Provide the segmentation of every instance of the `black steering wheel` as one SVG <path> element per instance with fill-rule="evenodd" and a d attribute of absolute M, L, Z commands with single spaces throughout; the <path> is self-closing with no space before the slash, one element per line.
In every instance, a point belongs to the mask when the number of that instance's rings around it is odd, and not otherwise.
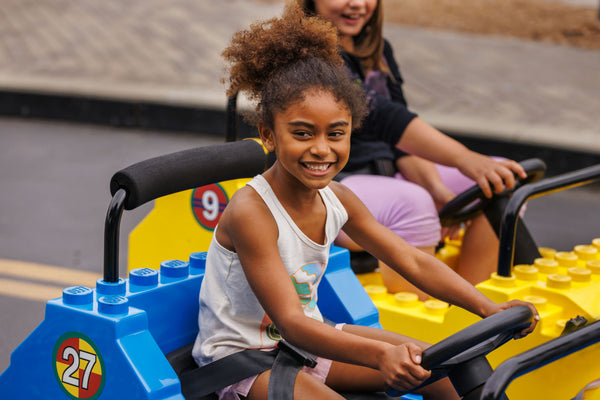
<path fill-rule="evenodd" d="M 530 308 L 524 305 L 519 305 L 505 310 L 482 320 L 456 333 L 428 348 L 423 352 L 421 366 L 426 369 L 432 371 L 431 377 L 423 383 L 420 387 L 430 384 L 448 375 L 458 394 L 464 399 L 479 399 L 478 395 L 486 381 L 493 371 L 485 356 L 512 338 L 517 333 L 529 326 L 533 320 L 534 315 Z M 409 393 L 399 391 L 395 389 L 389 389 L 385 392 L 390 396 L 399 396 Z"/>
<path fill-rule="evenodd" d="M 439 212 L 439 216 L 442 226 L 453 226 L 473 218 L 481 213 L 491 199 L 487 199 L 478 185 L 474 185 L 443 206 Z M 515 185 L 512 189 L 494 196 L 510 194 L 525 184 L 537 181 L 544 176 L 546 169 L 545 163 L 541 159 L 533 158 L 519 162 L 527 174 L 527 178 L 521 178 L 515 175 Z"/>

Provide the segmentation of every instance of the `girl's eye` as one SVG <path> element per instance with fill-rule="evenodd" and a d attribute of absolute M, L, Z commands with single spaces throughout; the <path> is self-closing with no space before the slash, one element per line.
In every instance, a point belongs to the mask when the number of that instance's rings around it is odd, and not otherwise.
<path fill-rule="evenodd" d="M 302 137 L 303 138 L 311 136 L 311 133 L 307 131 L 294 131 L 293 134 L 298 137 Z"/>
<path fill-rule="evenodd" d="M 345 134 L 345 132 L 343 131 L 335 131 L 330 133 L 329 132 L 329 136 L 334 138 L 338 138 L 344 136 Z"/>

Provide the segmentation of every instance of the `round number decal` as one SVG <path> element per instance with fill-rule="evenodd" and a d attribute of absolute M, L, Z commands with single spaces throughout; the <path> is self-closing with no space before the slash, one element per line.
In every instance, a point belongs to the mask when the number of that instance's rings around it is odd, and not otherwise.
<path fill-rule="evenodd" d="M 201 226 L 210 231 L 214 230 L 229 200 L 229 199 L 223 188 L 218 184 L 211 184 L 194 189 L 192 193 L 192 210 L 196 219 Z"/>
<path fill-rule="evenodd" d="M 78 332 L 69 332 L 62 335 L 56 343 L 53 353 L 53 364 L 56 378 L 63 391 L 72 399 L 96 399 L 102 391 L 104 385 L 105 375 L 104 364 L 100 353 L 95 345 L 90 338 Z"/>

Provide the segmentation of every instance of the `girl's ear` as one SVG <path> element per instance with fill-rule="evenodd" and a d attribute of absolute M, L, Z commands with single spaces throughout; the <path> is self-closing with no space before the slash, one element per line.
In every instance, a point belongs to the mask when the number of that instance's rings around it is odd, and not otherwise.
<path fill-rule="evenodd" d="M 274 134 L 272 130 L 268 128 L 261 124 L 259 124 L 258 127 L 259 136 L 260 136 L 262 142 L 265 147 L 269 152 L 273 152 L 275 149 Z"/>

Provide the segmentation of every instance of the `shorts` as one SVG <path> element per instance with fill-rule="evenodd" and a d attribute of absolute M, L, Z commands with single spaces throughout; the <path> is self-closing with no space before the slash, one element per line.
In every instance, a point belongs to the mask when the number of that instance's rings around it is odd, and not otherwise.
<path fill-rule="evenodd" d="M 219 400 L 240 400 L 240 395 L 246 397 L 248 394 L 258 376 L 259 375 L 257 375 L 250 377 L 224 388 L 217 392 Z M 316 378 L 320 381 L 324 383 L 326 379 L 332 364 L 332 360 L 319 357 L 316 358 L 317 364 L 314 368 L 304 367 L 300 370 Z M 344 324 L 336 324 L 335 328 L 341 331 Z"/>

